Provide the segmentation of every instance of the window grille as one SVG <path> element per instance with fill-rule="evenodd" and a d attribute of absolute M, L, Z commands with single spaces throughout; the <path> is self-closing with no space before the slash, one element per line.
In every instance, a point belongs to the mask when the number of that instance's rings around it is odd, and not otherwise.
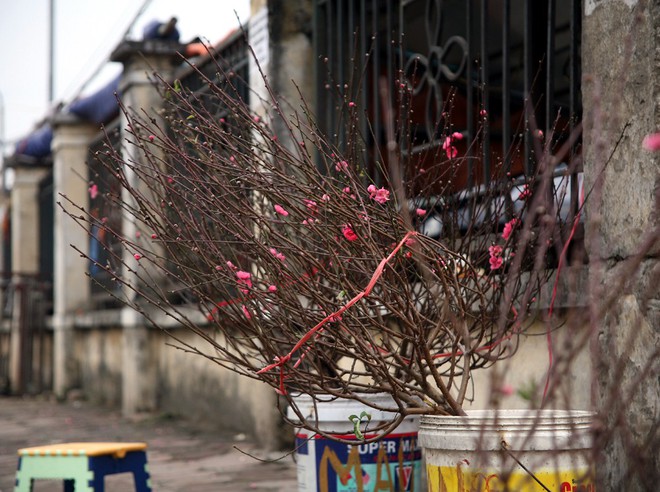
<path fill-rule="evenodd" d="M 249 64 L 250 56 L 245 35 L 241 32 L 236 32 L 223 42 L 222 46 L 216 50 L 211 50 L 214 59 L 208 59 L 197 65 L 197 69 L 216 85 L 246 102 L 249 102 Z M 209 113 L 219 118 L 228 118 L 227 109 L 218 104 L 218 99 L 213 94 L 207 82 L 193 68 L 185 66 L 175 78 L 179 79 L 182 86 L 194 93 L 197 99 Z"/>
<path fill-rule="evenodd" d="M 337 135 L 337 144 L 341 147 L 342 126 L 346 123 L 345 101 L 354 100 L 366 109 L 361 121 L 362 134 L 366 136 L 365 160 L 374 180 L 380 179 L 373 164 L 386 140 L 379 81 L 385 78 L 393 106 L 409 111 L 405 127 L 399 127 L 404 154 L 408 159 L 406 174 L 446 159 L 451 186 L 441 189 L 455 193 L 473 188 L 485 179 L 493 178 L 495 168 L 515 176 L 533 173 L 537 155 L 547 138 L 550 149 L 556 149 L 571 136 L 581 120 L 580 71 L 581 1 L 572 0 L 316 0 L 315 5 L 314 41 L 316 58 L 317 108 L 321 126 L 328 135 Z M 570 175 L 570 208 L 573 214 L 578 208 L 579 138 L 558 172 Z M 464 138 L 456 145 L 460 156 L 466 156 L 459 168 L 445 157 L 442 147 L 446 137 L 458 131 Z"/>
<path fill-rule="evenodd" d="M 122 234 L 122 209 L 112 203 L 121 198 L 121 186 L 117 177 L 113 174 L 108 166 L 109 158 L 103 156 L 111 148 L 119 152 L 121 146 L 120 117 L 105 127 L 105 131 L 99 133 L 89 147 L 88 158 L 88 168 L 90 188 L 89 197 L 89 208 L 92 219 L 89 241 L 89 255 L 91 259 L 89 266 L 89 272 L 91 279 L 91 291 L 93 302 L 101 307 L 115 306 L 117 302 L 107 294 L 120 288 L 119 283 L 112 280 L 120 273 L 123 250 L 120 238 Z"/>

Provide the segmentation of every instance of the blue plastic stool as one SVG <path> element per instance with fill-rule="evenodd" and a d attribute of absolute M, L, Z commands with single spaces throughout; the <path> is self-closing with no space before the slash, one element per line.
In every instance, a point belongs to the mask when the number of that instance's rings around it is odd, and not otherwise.
<path fill-rule="evenodd" d="M 18 451 L 19 459 L 14 492 L 31 492 L 34 480 L 43 479 L 63 479 L 65 492 L 104 492 L 104 479 L 106 475 L 129 472 L 133 474 L 136 492 L 151 492 L 150 476 L 147 468 L 146 443 L 63 443 L 61 444 L 24 448 Z"/>

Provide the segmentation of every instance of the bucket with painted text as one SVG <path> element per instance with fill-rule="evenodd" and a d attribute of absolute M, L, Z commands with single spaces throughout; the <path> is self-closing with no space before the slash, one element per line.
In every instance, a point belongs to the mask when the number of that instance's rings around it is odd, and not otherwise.
<path fill-rule="evenodd" d="M 355 445 L 343 443 L 317 435 L 310 431 L 300 428 L 296 429 L 296 456 L 299 492 L 369 492 L 373 491 L 410 492 L 420 492 L 422 475 L 421 450 L 417 442 L 418 417 L 408 417 L 392 432 L 377 442 L 361 443 L 354 434 L 354 426 L 348 418 L 352 415 L 360 415 L 363 411 L 372 416 L 364 438 L 374 437 L 368 429 L 376 427 L 378 423 L 392 420 L 394 413 L 376 410 L 354 400 L 344 400 L 321 396 L 317 396 L 316 406 L 310 396 L 302 395 L 295 399 L 296 404 L 303 415 L 321 430 L 345 439 L 355 440 Z M 385 407 L 395 408 L 392 398 L 386 395 L 369 395 L 368 399 Z M 293 421 L 298 418 L 290 410 L 289 416 Z"/>
<path fill-rule="evenodd" d="M 509 490 L 521 492 L 551 491 L 556 492 L 594 492 L 593 471 L 590 465 L 591 438 L 590 431 L 592 416 L 591 412 L 548 410 L 535 411 L 521 410 L 500 410 L 496 411 L 471 411 L 466 417 L 446 416 L 425 416 L 421 418 L 419 437 L 420 444 L 425 453 L 428 487 L 429 492 L 475 492 Z"/>

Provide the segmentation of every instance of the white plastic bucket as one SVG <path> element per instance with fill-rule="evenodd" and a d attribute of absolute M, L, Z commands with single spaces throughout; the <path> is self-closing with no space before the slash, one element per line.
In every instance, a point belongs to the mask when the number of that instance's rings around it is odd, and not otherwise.
<path fill-rule="evenodd" d="M 372 416 L 365 437 L 373 437 L 368 431 L 380 422 L 392 420 L 394 413 L 375 410 L 354 400 L 332 399 L 328 397 L 317 397 L 316 408 L 310 396 L 303 395 L 295 398 L 296 404 L 303 415 L 311 422 L 318 423 L 319 430 L 344 438 L 356 440 L 356 445 L 342 444 L 301 428 L 296 429 L 296 454 L 298 485 L 298 492 L 369 492 L 373 491 L 410 492 L 422 492 L 422 471 L 421 450 L 417 441 L 418 417 L 407 417 L 394 431 L 376 443 L 362 444 L 356 438 L 353 425 L 349 419 L 350 415 L 360 415 L 364 410 Z M 368 400 L 394 408 L 392 398 L 387 395 L 369 395 Z M 295 421 L 297 417 L 290 409 L 289 417 Z"/>
<path fill-rule="evenodd" d="M 423 416 L 420 423 L 419 440 L 425 454 L 429 492 L 473 492 L 509 490 L 519 492 L 525 492 L 549 490 L 555 492 L 594 492 L 593 471 L 590 465 L 591 436 L 590 431 L 592 416 L 591 412 L 547 410 L 539 411 L 518 410 L 470 411 L 467 417 L 443 416 Z"/>

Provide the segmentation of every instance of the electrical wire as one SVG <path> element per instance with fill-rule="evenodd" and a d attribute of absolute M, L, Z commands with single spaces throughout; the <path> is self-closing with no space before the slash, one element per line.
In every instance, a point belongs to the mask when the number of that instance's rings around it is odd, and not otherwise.
<path fill-rule="evenodd" d="M 66 99 L 73 100 L 79 97 L 82 93 L 106 66 L 110 59 L 110 53 L 107 53 L 101 60 L 95 69 L 75 91 L 71 97 Z M 130 32 L 152 2 L 154 0 L 144 0 L 130 22 L 121 35 L 120 42 L 125 40 L 128 36 Z"/>

